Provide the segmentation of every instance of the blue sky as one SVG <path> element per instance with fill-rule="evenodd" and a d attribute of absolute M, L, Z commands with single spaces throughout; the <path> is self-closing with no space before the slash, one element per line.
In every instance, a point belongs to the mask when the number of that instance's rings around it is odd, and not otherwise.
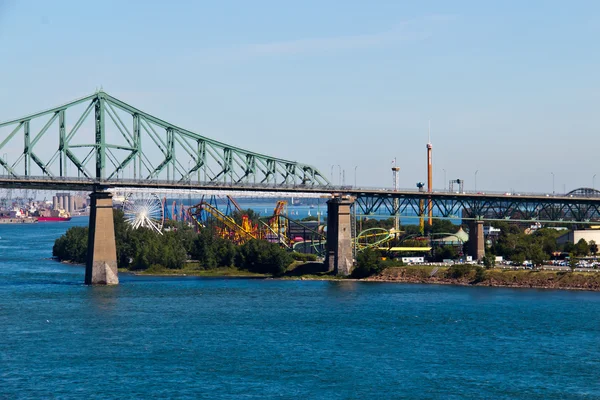
<path fill-rule="evenodd" d="M 130 1 L 126 2 L 26 1 L 0 0 L 0 121 L 54 106 L 93 92 L 98 87 L 132 105 L 197 133 L 248 149 L 315 165 L 329 178 L 334 165 L 333 183 L 338 183 L 338 165 L 345 170 L 346 184 L 353 184 L 355 167 L 358 186 L 392 186 L 391 160 L 397 158 L 403 188 L 426 180 L 427 123 L 431 119 L 435 188 L 444 188 L 444 177 L 465 179 L 466 189 L 473 190 L 476 170 L 478 190 L 551 192 L 553 171 L 556 191 L 591 185 L 594 173 L 600 188 L 600 165 L 596 162 L 600 144 L 600 2 L 592 1 L 423 1 L 306 1 L 291 3 L 276 1 Z"/>

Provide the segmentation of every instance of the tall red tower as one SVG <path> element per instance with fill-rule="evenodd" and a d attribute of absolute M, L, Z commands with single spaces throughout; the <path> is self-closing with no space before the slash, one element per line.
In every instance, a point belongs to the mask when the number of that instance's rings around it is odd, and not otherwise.
<path fill-rule="evenodd" d="M 433 190 L 432 185 L 432 146 L 430 134 L 430 122 L 429 125 L 428 142 L 426 146 L 427 150 L 427 171 L 428 173 L 427 190 L 430 194 Z M 428 225 L 432 226 L 433 222 L 433 210 L 431 197 L 428 201 Z"/>

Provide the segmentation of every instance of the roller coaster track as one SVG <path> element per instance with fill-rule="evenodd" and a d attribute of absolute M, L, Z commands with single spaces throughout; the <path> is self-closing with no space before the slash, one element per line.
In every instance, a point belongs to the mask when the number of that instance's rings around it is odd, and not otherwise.
<path fill-rule="evenodd" d="M 390 230 L 383 228 L 370 228 L 360 232 L 354 240 L 358 251 L 362 251 L 368 248 L 378 248 L 382 245 L 390 241 L 395 238 L 395 234 Z M 361 244 L 361 240 L 365 240 L 369 238 L 373 238 L 375 240 L 371 243 L 365 242 Z"/>
<path fill-rule="evenodd" d="M 213 206 L 205 202 L 202 202 L 192 207 L 190 207 L 188 211 L 191 218 L 200 226 L 202 225 L 199 219 L 200 212 L 204 211 L 211 215 L 214 219 L 226 226 L 233 234 L 238 236 L 233 240 L 240 244 L 241 244 L 249 240 L 259 238 L 259 236 L 250 231 L 247 226 L 243 227 L 237 224 L 234 219 L 226 215 Z"/>

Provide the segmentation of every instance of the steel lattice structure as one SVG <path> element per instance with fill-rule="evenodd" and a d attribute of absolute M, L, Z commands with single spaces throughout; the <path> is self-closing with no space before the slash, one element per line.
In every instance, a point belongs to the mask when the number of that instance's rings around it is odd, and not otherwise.
<path fill-rule="evenodd" d="M 319 197 L 323 195 L 348 195 L 356 198 L 357 212 L 364 215 L 417 216 L 424 214 L 423 204 L 432 204 L 434 217 L 448 218 L 526 221 L 563 221 L 586 222 L 600 221 L 600 194 L 596 189 L 582 188 L 561 196 L 539 195 L 517 195 L 399 191 L 334 186 L 314 167 L 241 149 L 200 135 L 157 118 L 117 99 L 101 90 L 91 95 L 54 108 L 9 121 L 0 123 L 0 167 L 4 171 L 0 178 L 0 187 L 7 188 L 79 190 L 114 189 L 149 191 L 172 190 L 177 191 L 212 190 L 227 192 L 236 191 L 281 196 Z"/>
<path fill-rule="evenodd" d="M 101 90 L 94 94 L 48 110 L 5 122 L 0 124 L 0 165 L 9 177 L 19 179 L 31 177 L 57 178 L 76 178 L 105 184 L 123 177 L 126 171 L 133 180 L 159 179 L 170 182 L 199 182 L 214 183 L 325 186 L 330 183 L 315 167 L 249 151 L 214 140 L 176 126 L 135 108 Z M 12 162 L 8 162 L 8 156 L 17 158 Z"/>
<path fill-rule="evenodd" d="M 570 194 L 554 197 L 543 195 L 510 195 L 427 193 L 405 193 L 391 192 L 386 194 L 361 192 L 357 194 L 356 202 L 360 212 L 366 215 L 382 214 L 389 215 L 419 216 L 427 212 L 422 206 L 423 202 L 431 201 L 434 216 L 441 218 L 456 218 L 470 220 L 497 220 L 554 222 L 558 221 L 585 222 L 600 221 L 600 198 L 589 197 L 577 197 Z"/>

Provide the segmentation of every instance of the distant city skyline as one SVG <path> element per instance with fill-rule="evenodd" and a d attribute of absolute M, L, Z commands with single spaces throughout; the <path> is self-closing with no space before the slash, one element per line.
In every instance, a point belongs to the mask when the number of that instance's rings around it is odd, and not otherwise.
<path fill-rule="evenodd" d="M 411 3 L 396 2 L 310 1 L 284 6 L 274 1 L 208 3 L 184 1 L 173 4 L 106 1 L 101 9 L 81 2 L 0 1 L 0 46 L 4 55 L 0 70 L 4 77 L 0 105 L 0 122 L 71 101 L 101 87 L 111 95 L 165 120 L 208 137 L 246 149 L 314 165 L 336 185 L 344 177 L 346 185 L 392 188 L 391 160 L 397 159 L 400 188 L 416 188 L 416 182 L 427 182 L 428 120 L 431 124 L 434 191 L 447 187 L 450 179 L 463 178 L 466 190 L 509 192 L 559 192 L 596 185 L 600 121 L 600 54 L 597 42 L 600 32 L 600 3 L 589 1 L 564 2 L 548 1 L 487 3 L 474 1 Z"/>

